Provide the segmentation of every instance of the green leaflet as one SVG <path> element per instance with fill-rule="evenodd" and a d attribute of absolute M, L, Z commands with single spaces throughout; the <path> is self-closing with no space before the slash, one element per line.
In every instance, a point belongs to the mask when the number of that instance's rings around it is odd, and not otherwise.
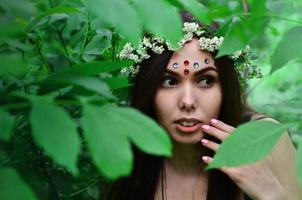
<path fill-rule="evenodd" d="M 302 58 L 301 48 L 302 38 L 302 33 L 301 35 L 302 30 L 302 26 L 297 26 L 287 31 L 283 36 L 281 40 L 278 44 L 275 50 L 271 60 L 272 64 L 272 67 L 270 73 L 272 73 L 277 70 L 279 69 L 291 60 Z"/>
<path fill-rule="evenodd" d="M 111 106 L 101 107 L 90 105 L 85 105 L 83 116 L 83 122 L 84 136 L 87 141 L 88 146 L 92 155 L 92 157 L 98 168 L 104 175 L 113 179 L 118 177 L 127 175 L 131 172 L 133 159 L 130 142 L 131 141 L 143 151 L 151 154 L 160 155 L 171 155 L 171 144 L 169 139 L 165 132 L 161 128 L 157 126 L 155 122 L 149 119 L 135 110 L 130 108 L 120 108 Z"/>
<path fill-rule="evenodd" d="M 167 40 L 172 44 L 176 46 L 177 44 L 183 36 L 182 29 L 182 22 L 176 8 L 172 6 L 168 3 L 164 1 L 160 0 L 134 0 L 134 4 L 144 24 L 146 29 L 155 35 L 160 36 Z"/>
<path fill-rule="evenodd" d="M 123 0 L 83 0 L 84 5 L 93 12 L 105 22 L 111 24 L 117 28 L 118 32 L 134 44 L 137 45 L 142 34 L 141 25 L 139 22 L 137 14 L 134 9 L 130 6 L 128 2 Z"/>
<path fill-rule="evenodd" d="M 23 181 L 19 175 L 14 169 L 1 167 L 0 170 L 0 199 L 3 200 L 18 200 L 22 199 L 27 200 L 37 200 L 36 196 L 28 185 Z"/>
<path fill-rule="evenodd" d="M 8 113 L 2 110 L 0 110 L 0 139 L 7 141 L 9 140 L 13 131 L 14 124 L 15 122 L 15 118 Z"/>
<path fill-rule="evenodd" d="M 78 155 L 80 151 L 80 139 L 77 131 L 77 127 L 74 121 L 70 117 L 67 113 L 60 108 L 53 105 L 40 102 L 36 103 L 34 101 L 33 107 L 30 114 L 30 122 L 31 124 L 33 137 L 36 143 L 45 150 L 48 155 L 54 159 L 58 164 L 62 165 L 72 172 L 74 175 L 78 175 L 77 161 Z"/>
<path fill-rule="evenodd" d="M 133 62 L 125 60 L 121 61 L 113 61 L 115 62 L 109 61 L 97 61 L 86 63 L 82 63 L 74 65 L 72 68 L 68 68 L 64 70 L 61 72 L 59 73 L 69 73 L 83 75 L 97 75 L 101 73 L 110 72 L 121 69 L 121 68 L 130 66 Z"/>
<path fill-rule="evenodd" d="M 262 159 L 270 152 L 284 132 L 286 127 L 289 126 L 266 121 L 254 121 L 239 126 L 221 145 L 216 153 L 214 157 L 214 161 L 206 167 L 209 169 L 223 167 L 239 166 L 239 165 L 252 163 Z"/>
<path fill-rule="evenodd" d="M 236 51 L 244 49 L 250 42 L 261 34 L 266 26 L 267 22 L 268 22 L 268 18 L 264 17 L 259 18 L 257 17 L 251 17 L 232 23 L 234 24 L 230 26 L 229 30 L 226 34 L 223 42 L 217 56 L 218 57 L 225 55 L 229 55 Z"/>
<path fill-rule="evenodd" d="M 210 16 L 209 18 L 208 8 L 202 5 L 199 1 L 195 0 L 176 0 L 179 2 L 189 11 L 195 16 L 197 17 L 199 21 L 200 21 L 204 24 L 210 24 L 211 20 Z"/>
<path fill-rule="evenodd" d="M 78 9 L 70 7 L 65 6 L 61 6 L 59 7 L 55 7 L 48 10 L 36 17 L 26 28 L 27 32 L 28 31 L 32 30 L 39 21 L 45 17 L 55 14 L 68 13 L 74 13 L 81 12 Z"/>

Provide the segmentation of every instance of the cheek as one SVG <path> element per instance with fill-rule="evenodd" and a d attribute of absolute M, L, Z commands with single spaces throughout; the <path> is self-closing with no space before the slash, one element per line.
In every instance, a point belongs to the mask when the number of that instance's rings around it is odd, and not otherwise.
<path fill-rule="evenodd" d="M 172 115 L 171 114 L 175 108 L 175 104 L 172 100 L 171 93 L 169 96 L 169 93 L 162 91 L 158 91 L 155 96 L 154 102 L 155 104 L 155 113 L 158 120 L 160 124 L 164 124 L 164 121 L 170 118 L 167 117 Z"/>
<path fill-rule="evenodd" d="M 209 118 L 218 117 L 219 115 L 221 105 L 222 101 L 222 93 L 220 87 L 216 87 L 218 88 L 213 88 L 212 90 L 202 94 L 200 97 L 201 109 Z"/>
<path fill-rule="evenodd" d="M 220 86 L 214 94 L 213 92 L 212 100 L 214 115 L 215 116 L 219 117 L 218 116 L 220 111 L 222 100 L 222 92 Z"/>

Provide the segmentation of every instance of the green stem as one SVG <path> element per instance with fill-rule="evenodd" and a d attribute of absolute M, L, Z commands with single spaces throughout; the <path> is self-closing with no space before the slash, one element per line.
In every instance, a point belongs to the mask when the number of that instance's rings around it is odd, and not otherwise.
<path fill-rule="evenodd" d="M 36 47 L 40 58 L 42 62 L 46 67 L 49 74 L 53 73 L 53 72 L 52 68 L 48 65 L 42 53 L 41 48 L 42 50 L 42 45 L 40 45 L 37 43 L 36 42 Z"/>
<path fill-rule="evenodd" d="M 70 65 L 71 67 L 72 63 L 73 62 L 71 62 L 69 53 L 67 49 L 67 46 L 62 34 L 63 30 L 63 29 L 60 30 L 57 25 L 58 24 L 54 24 L 55 28 L 59 38 L 64 50 L 65 54 Z"/>
<path fill-rule="evenodd" d="M 117 35 L 115 34 L 112 34 L 112 61 L 115 61 L 116 59 L 116 47 Z M 111 32 L 113 33 L 113 31 Z"/>
<path fill-rule="evenodd" d="M 246 14 L 249 10 L 249 5 L 247 1 L 248 0 L 242 0 L 243 9 Z"/>
<path fill-rule="evenodd" d="M 83 54 L 85 46 L 86 46 L 88 35 L 90 33 L 91 25 L 91 20 L 90 13 L 88 13 L 87 20 L 87 27 L 84 37 L 84 39 L 81 46 L 79 58 L 81 58 Z"/>
<path fill-rule="evenodd" d="M 62 196 L 56 186 L 54 180 L 53 182 L 52 176 L 51 176 L 48 168 L 43 159 L 41 159 L 41 165 L 43 166 L 41 166 L 46 177 L 47 178 L 50 185 L 52 189 L 53 190 L 56 197 L 56 199 L 60 200 L 62 199 L 61 196 Z M 35 145 L 33 141 L 31 141 L 32 147 L 36 155 L 40 157 L 41 156 L 42 156 Z"/>
<path fill-rule="evenodd" d="M 278 19 L 290 22 L 297 23 L 297 24 L 302 25 L 302 21 L 300 20 L 290 19 L 285 17 L 274 15 L 266 15 L 269 17 Z"/>
<path fill-rule="evenodd" d="M 63 37 L 62 33 L 64 29 L 63 27 L 61 30 L 60 30 L 57 25 L 58 24 L 54 23 L 55 28 L 58 35 L 60 41 L 64 49 L 65 54 L 70 65 L 71 67 L 72 63 L 70 59 L 70 56 L 68 52 L 66 43 Z M 48 0 L 50 7 L 53 8 L 54 6 L 54 4 L 52 0 Z"/>
<path fill-rule="evenodd" d="M 69 198 L 77 195 L 87 190 L 87 188 L 88 188 L 98 183 L 100 181 L 97 180 L 93 182 L 87 186 L 75 192 L 65 196 L 67 197 L 65 198 Z"/>

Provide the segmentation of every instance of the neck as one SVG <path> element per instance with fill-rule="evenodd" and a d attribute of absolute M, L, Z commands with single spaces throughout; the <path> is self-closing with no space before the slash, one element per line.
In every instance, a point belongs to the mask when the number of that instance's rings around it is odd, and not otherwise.
<path fill-rule="evenodd" d="M 173 146 L 173 156 L 170 158 L 165 158 L 164 163 L 165 166 L 168 171 L 175 173 L 179 175 L 185 175 L 185 176 L 198 174 L 205 173 L 204 170 L 205 165 L 202 161 L 202 155 L 204 155 L 205 150 L 202 148 L 200 144 L 196 144 L 194 145 L 190 144 L 186 144 L 174 143 Z"/>

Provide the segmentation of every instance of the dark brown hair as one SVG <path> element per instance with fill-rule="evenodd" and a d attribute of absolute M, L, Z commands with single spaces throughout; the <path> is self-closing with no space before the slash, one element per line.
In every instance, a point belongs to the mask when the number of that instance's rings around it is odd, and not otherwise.
<path fill-rule="evenodd" d="M 142 152 L 133 145 L 133 150 L 135 159 L 132 174 L 128 177 L 121 178 L 113 183 L 108 198 L 109 200 L 136 199 L 153 200 L 159 178 L 162 178 L 163 157 L 146 154 Z M 167 49 L 160 55 L 149 52 L 150 58 L 144 61 L 140 64 L 141 68 L 136 78 L 131 98 L 131 106 L 139 110 L 145 114 L 156 120 L 154 110 L 154 100 L 155 94 L 160 84 L 167 65 L 173 53 Z M 217 66 L 222 89 L 222 102 L 219 119 L 228 124 L 235 127 L 249 119 L 244 119 L 244 115 L 249 109 L 245 106 L 241 97 L 239 80 L 234 69 L 234 62 L 226 56 L 215 59 L 216 68 Z M 217 170 L 211 170 L 209 173 L 207 200 L 234 200 L 239 199 L 240 190 L 231 180 L 228 176 Z M 189 15 L 183 14 L 183 18 L 185 22 L 192 21 L 192 19 Z M 219 143 L 217 139 L 207 135 L 208 138 Z M 215 153 L 211 151 L 212 156 Z M 216 53 L 212 55 L 215 57 Z"/>

